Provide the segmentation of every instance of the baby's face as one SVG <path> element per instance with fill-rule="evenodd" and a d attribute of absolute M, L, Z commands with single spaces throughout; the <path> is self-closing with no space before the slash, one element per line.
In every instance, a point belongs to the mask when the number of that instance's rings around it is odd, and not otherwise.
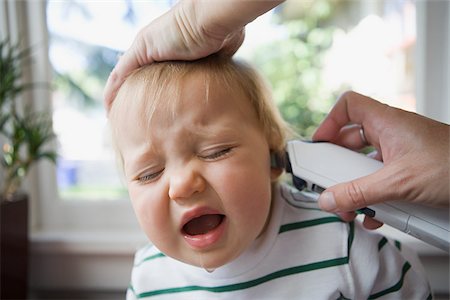
<path fill-rule="evenodd" d="M 263 133 L 258 125 L 256 115 L 248 102 L 240 92 L 226 90 L 218 84 L 211 83 L 209 91 L 209 99 L 205 101 L 206 93 L 203 80 L 191 76 L 182 82 L 181 97 L 174 113 L 163 109 L 157 109 L 152 119 L 150 130 L 139 128 L 135 119 L 129 119 L 124 131 L 128 133 L 119 139 L 119 147 L 123 155 L 126 177 L 131 201 L 140 224 L 150 240 L 165 254 L 186 263 L 206 268 L 216 268 L 229 262 L 241 254 L 262 232 L 269 216 L 271 203 L 271 176 L 269 146 Z"/>

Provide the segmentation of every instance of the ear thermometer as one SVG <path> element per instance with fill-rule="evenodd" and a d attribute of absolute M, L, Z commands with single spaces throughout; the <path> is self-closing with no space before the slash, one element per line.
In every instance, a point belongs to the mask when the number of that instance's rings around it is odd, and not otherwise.
<path fill-rule="evenodd" d="M 382 167 L 383 163 L 365 155 L 331 143 L 321 142 L 309 142 L 298 140 L 288 141 L 287 148 L 288 162 L 287 171 L 292 173 L 295 187 L 301 191 L 306 190 L 317 194 L 316 200 L 323 190 L 336 184 L 346 182 L 374 173 Z M 437 247 L 449 252 L 450 240 L 449 209 L 439 209 L 402 201 L 389 201 L 363 208 L 359 211 L 375 219 Z"/>

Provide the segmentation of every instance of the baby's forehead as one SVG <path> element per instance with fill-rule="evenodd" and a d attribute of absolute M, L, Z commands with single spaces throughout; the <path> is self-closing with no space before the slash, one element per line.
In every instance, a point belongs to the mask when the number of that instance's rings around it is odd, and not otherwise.
<path fill-rule="evenodd" d="M 243 102 L 255 102 L 255 89 L 252 74 L 242 66 L 230 61 L 215 64 L 213 60 L 204 62 L 171 62 L 157 63 L 143 67 L 130 75 L 119 92 L 120 110 L 119 119 L 137 119 L 144 124 L 149 122 L 154 117 L 155 113 L 168 115 L 173 114 L 180 109 L 180 102 L 188 95 L 194 93 L 198 96 L 194 105 L 205 105 L 219 93 L 223 96 L 221 101 L 227 101 L 226 98 L 235 97 L 239 94 L 244 97 L 238 97 Z"/>
<path fill-rule="evenodd" d="M 255 79 L 252 69 L 244 64 L 239 63 L 231 59 L 221 59 L 217 57 L 212 57 L 193 62 L 183 61 L 172 61 L 155 63 L 144 66 L 132 73 L 127 79 L 121 89 L 126 98 L 129 94 L 133 94 L 133 90 L 143 90 L 142 97 L 157 99 L 163 95 L 166 97 L 178 90 L 182 82 L 191 81 L 194 79 L 203 79 L 205 87 L 212 86 L 218 86 L 232 89 L 249 90 L 254 90 L 253 84 Z"/>
<path fill-rule="evenodd" d="M 232 97 L 241 99 L 246 102 L 248 97 L 238 81 L 232 78 L 227 78 L 216 72 L 205 70 L 194 70 L 189 72 L 176 74 L 166 74 L 168 77 L 159 76 L 158 80 L 142 80 L 137 84 L 141 86 L 137 90 L 141 91 L 138 96 L 140 99 L 136 102 L 138 110 L 148 107 L 153 111 L 168 112 L 174 112 L 180 108 L 178 107 L 192 104 L 199 105 L 206 105 L 211 101 L 216 100 L 221 97 L 223 98 Z M 186 99 L 195 100 L 195 103 L 186 103 Z M 227 101 L 225 98 L 220 101 Z"/>
<path fill-rule="evenodd" d="M 209 77 L 200 72 L 192 72 L 183 76 L 175 76 L 158 84 L 150 83 L 150 88 L 145 81 L 139 81 L 138 99 L 133 100 L 128 109 L 128 113 L 123 115 L 123 124 L 131 122 L 137 123 L 139 128 L 149 133 L 162 128 L 176 128 L 176 122 L 188 127 L 193 128 L 197 131 L 201 129 L 205 130 L 218 120 L 233 120 L 226 125 L 232 127 L 240 121 L 245 120 L 252 123 L 257 121 L 256 114 L 246 94 L 236 85 L 225 84 L 215 77 Z"/>

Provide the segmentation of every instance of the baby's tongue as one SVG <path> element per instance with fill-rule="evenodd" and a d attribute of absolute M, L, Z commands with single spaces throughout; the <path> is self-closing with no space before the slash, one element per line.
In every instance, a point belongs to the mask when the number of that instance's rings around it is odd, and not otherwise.
<path fill-rule="evenodd" d="M 204 234 L 215 228 L 221 223 L 223 216 L 224 215 L 214 214 L 209 214 L 207 215 L 203 215 L 199 217 L 193 219 L 186 224 L 185 224 L 183 228 L 186 234 L 193 236 L 196 235 Z"/>

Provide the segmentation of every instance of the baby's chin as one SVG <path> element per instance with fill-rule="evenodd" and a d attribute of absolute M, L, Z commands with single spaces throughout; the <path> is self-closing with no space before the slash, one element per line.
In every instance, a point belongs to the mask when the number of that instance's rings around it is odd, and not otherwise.
<path fill-rule="evenodd" d="M 192 261 L 190 264 L 197 267 L 207 270 L 212 270 L 217 269 L 229 263 L 235 259 L 235 257 L 227 259 L 220 259 L 207 257 L 204 255 L 200 254 L 196 260 L 197 261 Z"/>
<path fill-rule="evenodd" d="M 191 265 L 204 269 L 208 271 L 217 269 L 235 260 L 241 253 L 236 253 L 222 257 L 211 253 L 196 253 L 194 256 L 187 260 L 183 260 L 177 259 Z"/>

